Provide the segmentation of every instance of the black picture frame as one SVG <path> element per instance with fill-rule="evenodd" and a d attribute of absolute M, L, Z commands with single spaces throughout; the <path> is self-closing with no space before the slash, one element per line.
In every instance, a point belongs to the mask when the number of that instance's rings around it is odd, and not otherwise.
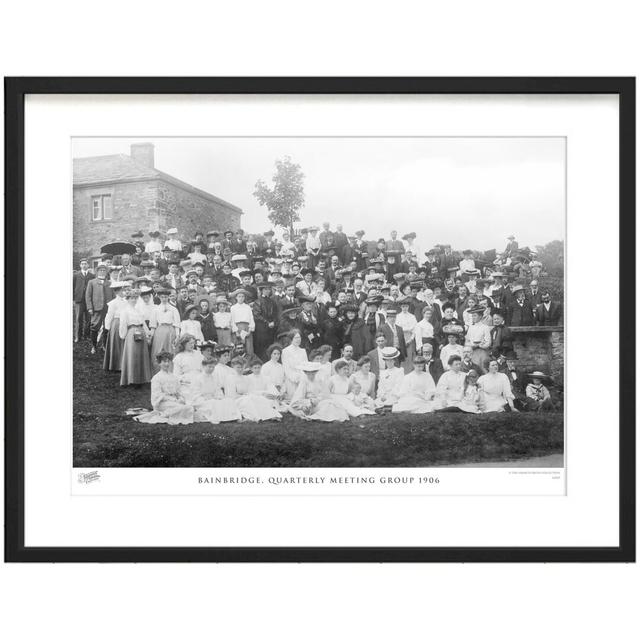
<path fill-rule="evenodd" d="M 635 227 L 635 78 L 627 77 L 237 77 L 17 77 L 5 79 L 5 487 L 5 562 L 24 562 L 635 562 L 635 556 Z M 620 349 L 620 377 L 619 454 L 619 545 L 610 547 L 220 547 L 213 548 L 195 547 L 26 547 L 24 540 L 24 285 L 24 176 L 25 144 L 24 102 L 27 94 L 523 94 L 616 94 L 619 99 L 620 276 L 621 306 L 619 316 L 620 334 L 625 336 L 624 349 Z"/>

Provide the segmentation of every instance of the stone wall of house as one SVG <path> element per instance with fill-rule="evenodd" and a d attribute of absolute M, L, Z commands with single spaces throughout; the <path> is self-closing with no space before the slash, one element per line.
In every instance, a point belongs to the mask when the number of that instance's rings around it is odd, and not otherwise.
<path fill-rule="evenodd" d="M 177 227 L 180 239 L 187 241 L 193 238 L 193 234 L 199 230 L 205 233 L 213 228 L 220 231 L 240 229 L 241 215 L 237 210 L 161 180 L 151 180 L 141 182 L 119 183 L 103 186 L 74 187 L 73 216 L 73 254 L 75 267 L 80 256 L 98 256 L 101 246 L 116 240 L 131 241 L 131 234 L 141 230 L 145 235 L 144 241 L 148 240 L 148 231 L 159 230 L 164 234 L 168 228 Z M 113 215 L 111 220 L 92 221 L 91 197 L 106 194 L 112 195 Z"/>
<path fill-rule="evenodd" d="M 514 350 L 517 356 L 515 363 L 516 369 L 520 375 L 537 370 L 552 376 L 557 386 L 564 387 L 564 327 L 511 327 L 514 339 Z"/>
<path fill-rule="evenodd" d="M 157 228 L 157 184 L 152 180 L 142 182 L 120 183 L 102 186 L 74 187 L 73 214 L 73 246 L 74 258 L 80 255 L 95 256 L 100 253 L 100 247 L 112 241 L 131 241 L 131 235 L 141 229 L 144 233 Z M 93 221 L 91 206 L 92 196 L 112 194 L 113 214 L 111 220 Z"/>
<path fill-rule="evenodd" d="M 178 228 L 178 237 L 184 241 L 192 239 L 196 231 L 200 231 L 205 234 L 211 230 L 217 230 L 223 232 L 228 229 L 233 230 L 239 229 L 241 225 L 241 214 L 237 210 L 194 193 L 167 182 L 159 181 L 158 186 L 157 211 L 158 229 L 164 233 L 169 228 L 174 227 Z"/>

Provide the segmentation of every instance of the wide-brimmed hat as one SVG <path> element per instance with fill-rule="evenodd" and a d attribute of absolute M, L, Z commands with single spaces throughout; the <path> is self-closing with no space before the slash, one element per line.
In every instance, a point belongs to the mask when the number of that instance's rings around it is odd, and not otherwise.
<path fill-rule="evenodd" d="M 301 311 L 301 307 L 299 306 L 291 306 L 289 307 L 285 307 L 280 314 L 280 317 L 293 313 L 297 314 Z"/>
<path fill-rule="evenodd" d="M 176 228 L 171 228 L 167 230 L 167 234 L 176 234 L 178 233 L 178 229 Z"/>
<path fill-rule="evenodd" d="M 311 303 L 315 302 L 315 298 L 310 296 L 303 295 L 299 295 L 298 297 L 298 301 L 301 302 L 311 302 Z"/>
<path fill-rule="evenodd" d="M 526 374 L 528 378 L 532 379 L 536 378 L 548 384 L 552 384 L 554 382 L 553 381 L 552 377 L 542 372 L 538 371 L 534 371 L 534 372 Z"/>
<path fill-rule="evenodd" d="M 232 255 L 231 259 L 232 263 L 234 261 L 247 260 L 247 256 L 244 254 L 234 254 L 236 255 Z"/>
<path fill-rule="evenodd" d="M 119 289 L 123 287 L 127 284 L 125 281 L 112 281 L 110 285 L 111 290 L 112 289 Z"/>
<path fill-rule="evenodd" d="M 320 370 L 322 365 L 318 362 L 304 362 L 298 365 L 298 369 L 304 372 L 316 372 Z"/>
<path fill-rule="evenodd" d="M 514 235 L 511 235 L 507 236 L 507 239 L 510 240 L 514 240 L 515 238 L 515 236 Z"/>
<path fill-rule="evenodd" d="M 464 333 L 464 327 L 458 324 L 452 323 L 445 325 L 442 329 L 443 334 L 449 335 L 450 334 L 459 336 Z"/>
<path fill-rule="evenodd" d="M 245 297 L 250 295 L 250 292 L 243 288 L 239 288 L 228 294 L 231 297 L 235 297 L 239 294 L 243 294 L 246 296 Z"/>
<path fill-rule="evenodd" d="M 354 235 L 357 236 L 361 236 L 365 235 L 365 231 L 363 230 L 357 230 Z"/>
<path fill-rule="evenodd" d="M 391 360 L 396 358 L 400 355 L 400 351 L 394 347 L 385 347 L 381 350 L 382 358 L 385 360 Z"/>
<path fill-rule="evenodd" d="M 516 294 L 514 293 L 521 291 L 525 291 L 525 287 L 519 284 L 517 285 L 515 285 L 512 289 L 512 293 Z"/>
<path fill-rule="evenodd" d="M 194 310 L 198 311 L 198 307 L 196 305 L 190 304 L 185 309 L 185 316 L 188 316 L 192 310 Z"/>
<path fill-rule="evenodd" d="M 481 273 L 481 271 L 479 269 L 475 268 L 473 269 L 466 269 L 463 271 L 463 275 L 471 276 L 472 275 L 480 275 Z"/>
<path fill-rule="evenodd" d="M 216 341 L 208 340 L 196 346 L 201 350 L 208 348 L 213 348 L 215 353 L 215 350 L 217 345 Z"/>

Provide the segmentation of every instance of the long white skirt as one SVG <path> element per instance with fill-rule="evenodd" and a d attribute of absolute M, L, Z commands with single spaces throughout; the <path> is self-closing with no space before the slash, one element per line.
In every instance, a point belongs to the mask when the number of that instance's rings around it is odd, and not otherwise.
<path fill-rule="evenodd" d="M 352 401 L 344 395 L 332 394 L 329 398 L 343 407 L 349 416 L 354 417 L 365 415 L 375 415 L 375 411 L 368 409 L 363 406 L 358 406 Z"/>
<path fill-rule="evenodd" d="M 282 418 L 282 414 L 275 409 L 273 401 L 265 397 L 258 394 L 248 394 L 239 396 L 235 400 L 243 419 L 256 422 L 268 420 L 276 420 Z"/>
<path fill-rule="evenodd" d="M 148 424 L 166 424 L 177 425 L 192 424 L 194 421 L 194 408 L 190 405 L 178 402 L 177 400 L 164 399 L 159 404 L 156 410 L 133 417 L 138 422 Z"/>
<path fill-rule="evenodd" d="M 194 404 L 195 414 L 194 418 L 195 422 L 209 422 L 213 424 L 219 424 L 220 422 L 237 421 L 241 420 L 242 416 L 238 405 L 234 399 L 230 398 L 212 399 L 207 400 L 197 399 Z"/>
<path fill-rule="evenodd" d="M 433 412 L 435 409 L 435 405 L 434 401 L 426 400 L 417 396 L 403 396 L 392 406 L 392 413 L 406 412 L 416 414 L 421 414 Z"/>

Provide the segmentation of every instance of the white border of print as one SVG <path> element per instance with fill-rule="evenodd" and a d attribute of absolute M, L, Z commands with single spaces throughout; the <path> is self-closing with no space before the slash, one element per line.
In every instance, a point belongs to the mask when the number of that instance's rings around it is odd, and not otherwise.
<path fill-rule="evenodd" d="M 87 501 L 69 494 L 71 404 L 69 315 L 62 312 L 51 315 L 50 334 L 59 337 L 49 348 L 48 361 L 57 363 L 60 383 L 53 387 L 49 368 L 38 361 L 42 351 L 31 341 L 25 345 L 25 545 L 76 546 L 192 546 L 297 545 L 394 546 L 609 546 L 618 544 L 618 437 L 616 429 L 606 429 L 609 415 L 617 415 L 617 354 L 610 354 L 611 376 L 598 381 L 600 397 L 607 398 L 608 406 L 587 406 L 584 402 L 591 362 L 589 326 L 573 324 L 573 311 L 594 290 L 607 291 L 611 308 L 618 306 L 618 292 L 608 279 L 609 273 L 594 274 L 587 283 L 579 268 L 580 256 L 606 245 L 612 265 L 618 262 L 618 100 L 612 96 L 471 96 L 162 96 L 34 96 L 26 99 L 26 287 L 39 280 L 37 256 L 47 255 L 53 244 L 60 256 L 71 255 L 70 214 L 70 136 L 251 135 L 522 135 L 566 136 L 568 140 L 568 228 L 569 248 L 566 326 L 568 428 L 570 480 L 566 497 L 402 497 L 252 497 L 94 497 Z M 60 300 L 69 299 L 67 288 L 38 288 L 39 298 L 25 297 L 26 335 L 36 335 L 39 308 L 60 309 Z M 610 342 L 617 344 L 617 327 L 611 326 Z M 146 475 L 150 470 L 123 470 Z M 477 469 L 473 475 L 496 470 Z M 254 525 L 268 520 L 269 527 Z M 180 470 L 155 470 L 170 474 Z"/>

